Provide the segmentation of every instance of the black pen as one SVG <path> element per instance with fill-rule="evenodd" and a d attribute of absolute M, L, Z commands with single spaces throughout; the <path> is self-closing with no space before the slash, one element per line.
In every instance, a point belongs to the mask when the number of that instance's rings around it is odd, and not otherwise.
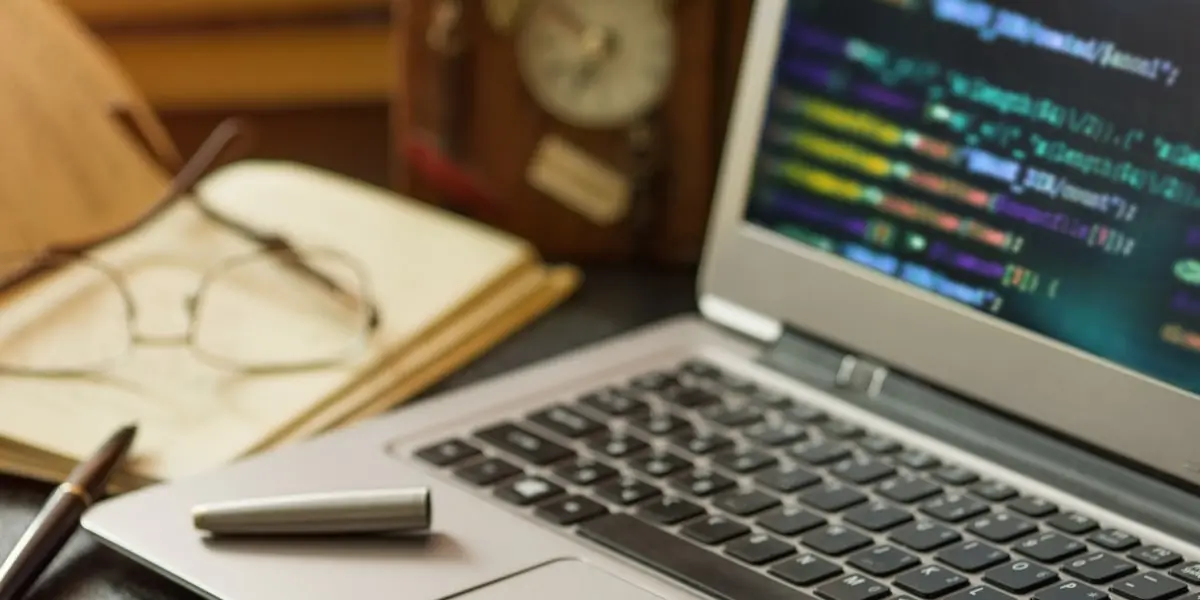
<path fill-rule="evenodd" d="M 106 490 L 111 475 L 120 467 L 132 444 L 137 431 L 136 426 L 130 425 L 119 430 L 90 458 L 77 466 L 63 483 L 56 488 L 8 557 L 0 568 L 0 600 L 17 600 L 26 592 L 59 552 L 78 527 L 83 514 Z"/>

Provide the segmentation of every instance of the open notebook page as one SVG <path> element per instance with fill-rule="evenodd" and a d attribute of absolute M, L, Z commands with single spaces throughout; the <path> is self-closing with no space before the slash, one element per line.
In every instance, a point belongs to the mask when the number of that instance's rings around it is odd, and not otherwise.
<path fill-rule="evenodd" d="M 207 178 L 198 190 L 210 205 L 231 216 L 282 235 L 300 245 L 336 249 L 361 263 L 382 312 L 382 327 L 366 353 L 330 369 L 282 375 L 244 375 L 220 370 L 196 359 L 185 346 L 137 347 L 102 378 L 70 380 L 0 376 L 0 435 L 67 456 L 83 456 L 120 424 L 136 421 L 142 426 L 135 454 L 136 471 L 155 478 L 173 478 L 203 470 L 242 455 L 260 439 L 316 409 L 356 377 L 492 281 L 529 260 L 532 251 L 522 240 L 405 198 L 339 176 L 295 164 L 249 161 L 228 166 Z M 226 259 L 255 250 L 242 238 L 204 218 L 191 204 L 183 203 L 132 237 L 95 252 L 95 257 L 117 267 L 126 277 L 138 308 L 138 330 L 159 337 L 187 330 L 185 303 L 206 270 Z M 73 357 L 95 345 L 108 344 L 123 325 L 103 316 L 112 314 L 112 297 L 94 293 L 97 279 L 74 268 L 5 304 L 0 335 L 0 362 L 60 351 Z M 258 317 L 230 311 L 227 327 L 264 331 Z M 275 293 L 270 281 L 249 281 L 247 295 Z M 278 337 L 281 345 L 295 344 L 297 334 L 290 327 Z M 296 314 L 295 298 L 280 297 L 281 306 Z M 270 346 L 271 339 L 254 339 L 255 347 Z M 297 348 L 279 347 L 283 355 Z"/>

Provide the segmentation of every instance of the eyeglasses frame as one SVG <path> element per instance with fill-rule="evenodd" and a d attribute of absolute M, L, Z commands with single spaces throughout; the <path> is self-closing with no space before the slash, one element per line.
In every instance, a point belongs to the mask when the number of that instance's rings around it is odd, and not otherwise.
<path fill-rule="evenodd" d="M 246 139 L 246 125 L 240 119 L 223 120 L 214 128 L 191 157 L 179 168 L 162 196 L 141 217 L 114 231 L 79 242 L 48 246 L 32 255 L 21 267 L 0 277 L 0 296 L 70 264 L 85 262 L 111 279 L 121 294 L 130 345 L 188 345 L 200 359 L 214 367 L 249 375 L 286 373 L 325 368 L 342 363 L 346 357 L 271 365 L 252 365 L 224 359 L 195 345 L 199 299 L 215 278 L 243 261 L 273 254 L 282 265 L 299 273 L 345 303 L 361 304 L 364 308 L 364 322 L 358 344 L 362 345 L 381 327 L 381 314 L 370 287 L 369 278 L 362 265 L 339 251 L 327 248 L 312 248 L 301 251 L 283 236 L 260 230 L 221 213 L 207 204 L 194 189 L 201 179 L 210 172 L 237 142 Z M 182 335 L 152 336 L 137 333 L 138 311 L 125 276 L 118 270 L 89 256 L 92 250 L 130 235 L 181 201 L 190 201 L 202 215 L 259 246 L 259 252 L 227 258 L 205 272 L 195 293 L 185 300 L 189 326 Z M 317 252 L 333 254 L 343 259 L 355 272 L 362 284 L 358 293 L 349 292 L 335 281 L 312 266 L 303 255 Z M 112 363 L 93 367 L 72 369 L 35 369 L 0 365 L 1 374 L 54 378 L 71 378 L 98 374 L 112 368 Z M 125 119 L 125 125 L 145 144 L 138 130 Z"/>

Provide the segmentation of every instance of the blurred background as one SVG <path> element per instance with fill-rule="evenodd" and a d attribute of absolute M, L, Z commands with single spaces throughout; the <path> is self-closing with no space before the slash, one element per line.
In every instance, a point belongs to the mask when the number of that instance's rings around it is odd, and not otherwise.
<path fill-rule="evenodd" d="M 221 118 L 251 116 L 259 132 L 252 157 L 293 160 L 325 168 L 468 214 L 534 242 L 547 258 L 592 263 L 633 263 L 689 267 L 697 262 L 751 1 L 701 0 L 494 0 L 62 0 L 104 44 L 159 113 L 183 156 L 190 155 Z M 644 113 L 601 123 L 570 119 L 572 107 L 538 93 L 539 75 L 531 65 L 553 66 L 566 50 L 563 44 L 535 38 L 554 8 L 585 26 L 619 22 L 640 4 L 661 2 L 667 42 L 622 59 L 655 72 L 665 83 Z M 559 197 L 536 182 L 530 171 L 549 138 L 572 145 L 605 165 L 626 196 L 602 210 L 578 205 L 589 200 Z M 637 95 L 636 82 L 604 82 L 615 97 Z M 647 30 L 616 31 L 631 40 L 648 39 Z M 453 38 L 452 51 L 437 41 Z"/>

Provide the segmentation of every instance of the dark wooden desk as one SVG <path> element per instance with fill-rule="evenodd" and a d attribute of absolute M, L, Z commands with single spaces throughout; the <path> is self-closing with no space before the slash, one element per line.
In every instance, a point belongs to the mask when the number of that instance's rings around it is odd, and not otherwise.
<path fill-rule="evenodd" d="M 694 309 L 694 272 L 663 273 L 641 272 L 630 269 L 592 269 L 587 271 L 587 280 L 576 296 L 560 307 L 438 386 L 431 393 L 471 383 L 668 316 Z M 196 600 L 196 596 L 164 578 L 100 545 L 82 531 L 72 541 L 31 595 L 30 600 Z M 49 486 L 11 478 L 0 478 L 0 553 L 7 554 L 30 519 L 50 490 Z"/>

